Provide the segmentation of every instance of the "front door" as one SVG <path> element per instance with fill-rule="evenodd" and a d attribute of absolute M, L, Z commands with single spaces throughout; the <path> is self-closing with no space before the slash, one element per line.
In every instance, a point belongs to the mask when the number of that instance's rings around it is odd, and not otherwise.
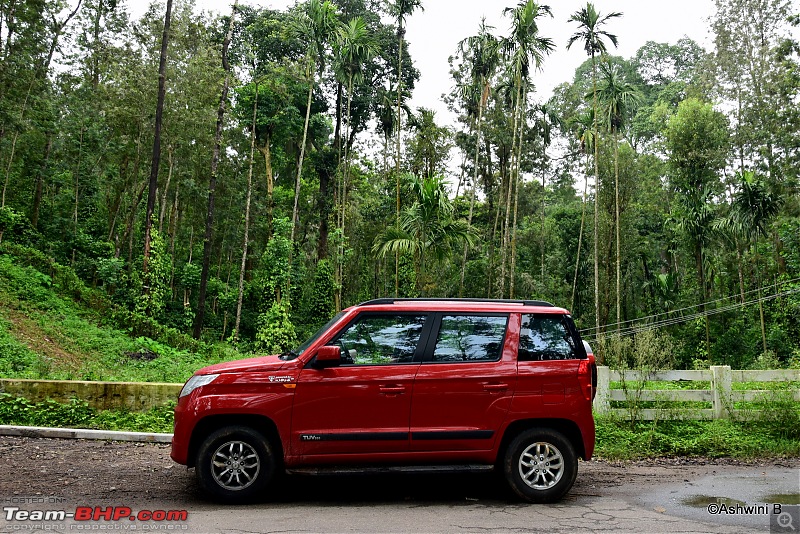
<path fill-rule="evenodd" d="M 299 455 L 364 454 L 407 451 L 409 447 L 409 426 L 412 390 L 422 350 L 421 342 L 429 314 L 421 313 L 413 314 L 361 313 L 327 344 L 340 347 L 343 362 L 337 367 L 322 369 L 307 367 L 301 372 L 296 388 L 292 419 L 292 452 Z"/>

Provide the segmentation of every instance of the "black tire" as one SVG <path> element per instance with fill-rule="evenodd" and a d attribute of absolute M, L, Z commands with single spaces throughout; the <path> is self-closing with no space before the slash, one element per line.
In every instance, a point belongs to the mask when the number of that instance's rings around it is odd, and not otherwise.
<path fill-rule="evenodd" d="M 549 429 L 537 428 L 524 431 L 513 439 L 506 450 L 503 466 L 503 470 L 506 480 L 514 492 L 525 501 L 533 503 L 550 503 L 561 499 L 573 485 L 577 475 L 577 457 L 571 442 L 560 433 Z"/>
<path fill-rule="evenodd" d="M 196 461 L 196 477 L 201 487 L 219 501 L 228 502 L 247 502 L 260 495 L 275 475 L 276 461 L 272 445 L 263 435 L 250 427 L 242 426 L 228 426 L 215 431 L 204 440 L 198 451 Z"/>

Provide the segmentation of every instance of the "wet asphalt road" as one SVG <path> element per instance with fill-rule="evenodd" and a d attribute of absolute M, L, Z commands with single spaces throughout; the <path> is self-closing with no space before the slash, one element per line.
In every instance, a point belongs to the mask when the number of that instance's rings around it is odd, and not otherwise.
<path fill-rule="evenodd" d="M 715 533 L 770 532 L 770 514 L 746 513 L 715 515 L 708 512 L 708 504 L 732 506 L 780 501 L 786 504 L 800 501 L 800 458 L 747 465 L 732 461 L 697 461 L 669 460 L 627 463 L 581 462 L 575 487 L 559 504 L 531 505 L 516 501 L 498 478 L 490 474 L 454 474 L 284 477 L 275 491 L 261 502 L 228 507 L 208 501 L 198 490 L 192 472 L 171 462 L 167 446 L 89 441 L 0 437 L 0 501 L 4 501 L 0 532 L 53 532 L 110 531 L 222 533 L 393 532 L 653 532 L 657 533 L 704 532 Z M 38 509 L 75 511 L 79 507 L 128 507 L 132 510 L 186 510 L 189 520 L 173 522 L 131 521 L 22 521 L 8 518 L 7 506 L 26 511 Z M 794 508 L 791 526 L 800 530 L 799 506 Z M 790 528 L 773 528 L 773 532 L 793 532 Z M 39 503 L 24 501 L 32 495 Z"/>

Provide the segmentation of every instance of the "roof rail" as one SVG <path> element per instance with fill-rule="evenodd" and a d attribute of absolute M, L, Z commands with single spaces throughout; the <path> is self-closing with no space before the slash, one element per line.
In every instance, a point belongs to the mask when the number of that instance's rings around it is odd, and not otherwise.
<path fill-rule="evenodd" d="M 359 306 L 385 305 L 389 305 L 400 302 L 457 302 L 480 303 L 494 304 L 498 303 L 503 304 L 515 304 L 527 306 L 554 307 L 554 305 L 548 302 L 540 300 L 524 300 L 502 299 L 463 298 L 379 298 L 360 303 Z"/>

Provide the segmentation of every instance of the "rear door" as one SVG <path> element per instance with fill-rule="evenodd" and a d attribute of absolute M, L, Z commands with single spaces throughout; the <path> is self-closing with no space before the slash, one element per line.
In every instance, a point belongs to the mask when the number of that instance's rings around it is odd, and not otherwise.
<path fill-rule="evenodd" d="M 425 335 L 430 326 L 429 315 L 425 313 L 361 313 L 327 344 L 339 346 L 343 361 L 338 367 L 322 369 L 308 367 L 302 370 L 297 384 L 292 419 L 292 450 L 298 455 L 365 454 L 406 451 L 409 446 L 409 424 L 413 381 L 420 363 Z"/>
<path fill-rule="evenodd" d="M 519 315 L 506 314 L 458 313 L 438 313 L 435 318 L 427 348 L 415 379 L 411 413 L 411 451 L 486 450 L 491 449 L 508 411 L 516 382 L 515 348 L 518 341 Z"/>
<path fill-rule="evenodd" d="M 519 338 L 519 368 L 518 397 L 523 398 L 531 395 L 539 412 L 534 415 L 541 417 L 555 417 L 570 414 L 576 409 L 575 402 L 584 397 L 578 378 L 578 373 L 581 361 L 586 359 L 585 349 L 579 341 L 569 318 L 560 314 L 523 314 L 521 318 L 521 326 Z"/>

